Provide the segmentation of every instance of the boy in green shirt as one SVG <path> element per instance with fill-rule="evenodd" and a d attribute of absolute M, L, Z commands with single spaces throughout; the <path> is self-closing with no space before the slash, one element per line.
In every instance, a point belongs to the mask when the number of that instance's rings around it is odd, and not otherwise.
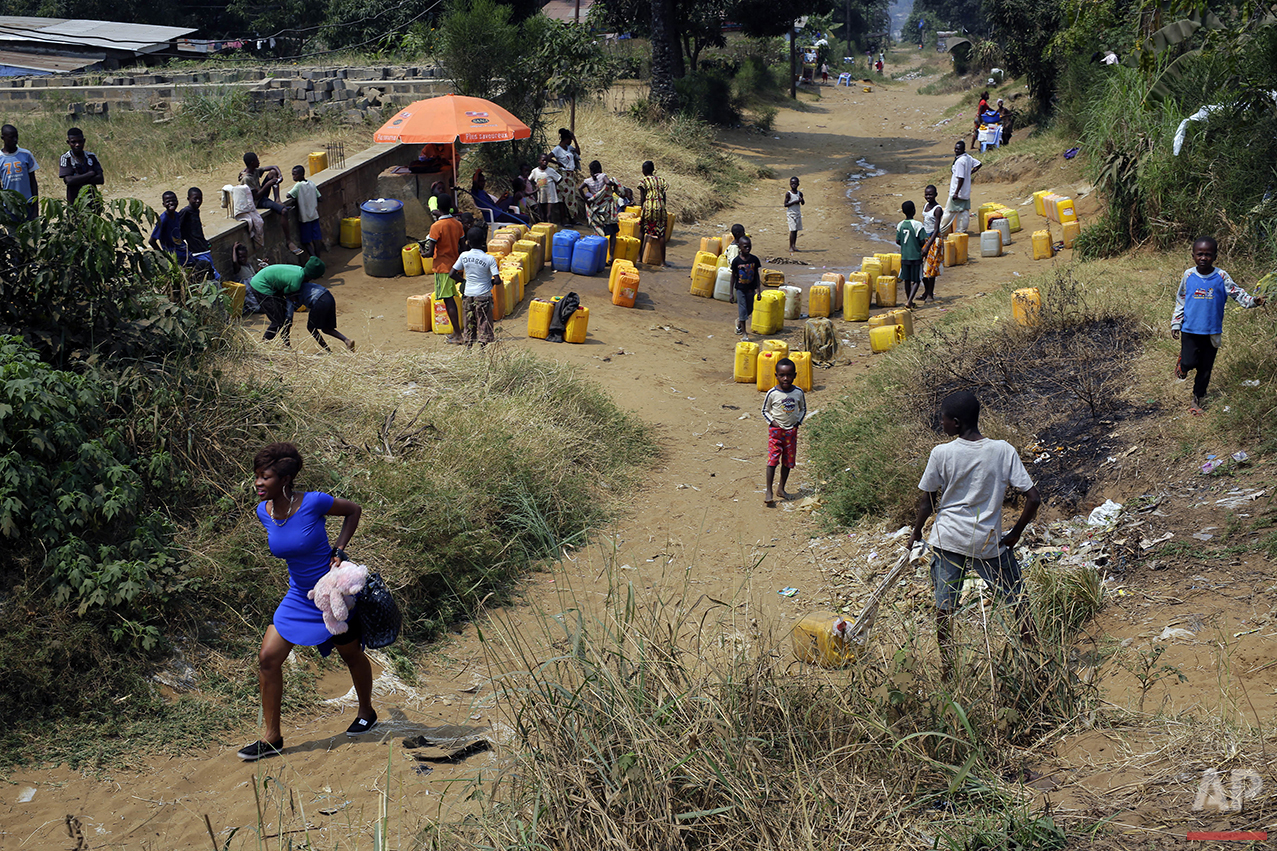
<path fill-rule="evenodd" d="M 314 280 L 323 275 L 326 269 L 325 263 L 317 257 L 310 257 L 304 266 L 277 264 L 267 266 L 252 277 L 250 285 L 258 295 L 261 309 L 267 316 L 270 322 L 262 340 L 269 341 L 280 333 L 285 346 L 289 346 L 290 314 L 288 307 L 288 297 L 299 293 L 304 282 Z"/>
<path fill-rule="evenodd" d="M 924 232 L 922 224 L 914 220 L 916 209 L 913 200 L 906 200 L 902 205 L 902 211 L 905 217 L 896 227 L 896 242 L 900 247 L 901 266 L 900 279 L 904 286 L 906 297 L 906 307 L 912 310 L 915 306 L 915 298 L 921 287 Z"/>

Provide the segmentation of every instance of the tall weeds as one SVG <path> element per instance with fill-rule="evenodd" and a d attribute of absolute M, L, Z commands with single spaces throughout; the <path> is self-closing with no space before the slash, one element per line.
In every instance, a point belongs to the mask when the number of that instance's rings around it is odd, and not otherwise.
<path fill-rule="evenodd" d="M 482 819 L 449 827 L 452 840 L 435 842 L 485 848 L 703 848 L 911 847 L 943 835 L 957 842 L 992 822 L 1034 822 L 1014 784 L 1002 779 L 1016 773 L 1010 744 L 1029 742 L 1087 708 L 1092 695 L 1066 668 L 1061 650 L 1028 655 L 1018 647 L 999 609 L 967 608 L 961 618 L 968 643 L 954 684 L 942 684 L 932 660 L 933 639 L 917 628 L 907 610 L 879 619 L 881 634 L 849 669 L 836 672 L 805 668 L 790 660 L 787 636 L 757 621 L 751 600 L 709 600 L 677 586 L 659 594 L 613 578 L 606 601 L 596 608 L 567 592 L 560 610 L 540 617 L 541 630 L 496 623 L 483 630 L 498 674 L 497 680 L 517 746 L 513 764 L 501 775 Z"/>

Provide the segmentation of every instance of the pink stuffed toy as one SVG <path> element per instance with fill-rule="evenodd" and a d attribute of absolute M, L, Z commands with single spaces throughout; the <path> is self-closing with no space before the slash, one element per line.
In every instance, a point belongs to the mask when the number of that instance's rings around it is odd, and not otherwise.
<path fill-rule="evenodd" d="M 307 596 L 313 600 L 322 613 L 325 626 L 332 635 L 344 634 L 348 629 L 347 620 L 356 595 L 364 588 L 368 572 L 367 567 L 344 561 L 337 567 L 332 569 L 319 580 Z"/>

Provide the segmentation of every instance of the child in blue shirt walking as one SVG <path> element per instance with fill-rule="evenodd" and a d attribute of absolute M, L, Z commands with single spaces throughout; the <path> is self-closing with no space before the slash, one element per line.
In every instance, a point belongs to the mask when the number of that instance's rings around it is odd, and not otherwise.
<path fill-rule="evenodd" d="M 1266 302 L 1263 296 L 1251 296 L 1235 284 L 1227 272 L 1214 268 L 1217 252 L 1217 241 L 1212 237 L 1200 237 L 1193 244 L 1192 252 L 1195 268 L 1186 270 L 1179 286 L 1171 326 L 1172 337 L 1181 341 L 1181 352 L 1174 371 L 1177 380 L 1185 381 L 1189 370 L 1196 370 L 1190 413 L 1202 414 L 1204 398 L 1222 335 L 1222 324 L 1226 300 L 1232 298 L 1244 308 L 1260 307 Z"/>

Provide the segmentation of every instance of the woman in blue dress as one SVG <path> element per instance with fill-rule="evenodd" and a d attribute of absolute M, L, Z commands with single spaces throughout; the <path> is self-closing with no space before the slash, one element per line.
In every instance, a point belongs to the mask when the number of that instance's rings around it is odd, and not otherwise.
<path fill-rule="evenodd" d="M 275 611 L 272 625 L 267 628 L 259 653 L 259 683 L 264 722 L 262 739 L 237 752 L 242 760 L 251 761 L 282 753 L 281 710 L 283 683 L 282 665 L 295 645 L 316 646 L 326 657 L 335 646 L 350 671 L 359 702 L 358 716 L 345 733 L 352 738 L 373 729 L 377 716 L 371 705 L 372 677 L 371 664 L 364 653 L 356 620 L 352 615 L 348 632 L 332 636 L 324 624 L 322 614 L 307 594 L 322 576 L 347 558 L 343 550 L 357 529 L 362 507 L 351 501 L 318 492 L 295 492 L 294 481 L 304 464 L 297 447 L 289 443 L 272 443 L 254 457 L 255 487 L 260 500 L 256 514 L 266 530 L 271 554 L 286 561 L 289 573 L 289 590 Z M 335 546 L 330 546 L 324 518 L 331 515 L 344 517 Z"/>

